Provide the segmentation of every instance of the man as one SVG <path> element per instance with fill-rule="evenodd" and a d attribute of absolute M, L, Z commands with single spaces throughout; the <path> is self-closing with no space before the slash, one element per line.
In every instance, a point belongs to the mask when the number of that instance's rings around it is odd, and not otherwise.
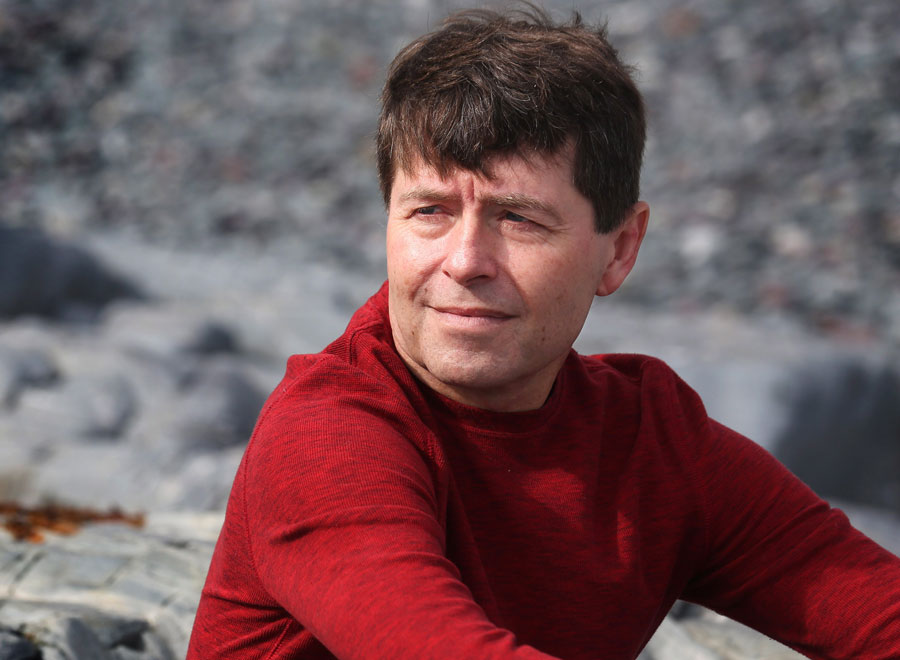
<path fill-rule="evenodd" d="M 708 418 L 697 396 L 661 362 L 644 356 L 578 356 L 571 348 L 594 298 L 615 292 L 634 264 L 648 221 L 648 205 L 637 198 L 645 129 L 642 98 L 602 32 L 579 23 L 556 26 L 545 17 L 471 12 L 453 16 L 437 31 L 414 42 L 396 56 L 385 87 L 378 136 L 379 172 L 389 216 L 387 230 L 388 283 L 355 314 L 344 334 L 320 354 L 294 357 L 263 411 L 241 464 L 195 622 L 189 658 L 635 658 L 677 597 L 705 604 L 816 658 L 900 658 L 900 560 L 861 535 L 760 448 Z"/>

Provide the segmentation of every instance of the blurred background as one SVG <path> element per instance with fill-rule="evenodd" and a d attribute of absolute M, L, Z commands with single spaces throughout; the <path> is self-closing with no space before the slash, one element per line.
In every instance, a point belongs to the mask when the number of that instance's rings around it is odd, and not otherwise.
<path fill-rule="evenodd" d="M 337 0 L 80 0 L 0 0 L 0 499 L 54 500 L 130 510 L 221 510 L 258 409 L 278 380 L 288 354 L 318 351 L 339 334 L 352 312 L 384 280 L 384 214 L 375 176 L 372 146 L 380 85 L 395 51 L 460 5 L 436 0 L 377 1 Z M 634 66 L 649 108 L 650 131 L 642 193 L 652 206 L 651 227 L 636 270 L 620 292 L 596 305 L 577 348 L 591 352 L 632 351 L 661 355 L 701 392 L 712 414 L 770 448 L 815 489 L 852 510 L 887 521 L 883 539 L 896 539 L 900 497 L 900 375 L 900 13 L 895 0 L 638 0 L 583 4 L 548 0 L 544 6 L 561 19 L 577 8 L 591 23 L 608 19 L 612 42 Z"/>

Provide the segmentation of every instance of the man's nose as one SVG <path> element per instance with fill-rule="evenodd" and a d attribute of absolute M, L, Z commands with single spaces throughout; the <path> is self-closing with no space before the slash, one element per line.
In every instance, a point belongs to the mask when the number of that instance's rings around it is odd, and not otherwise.
<path fill-rule="evenodd" d="M 483 220 L 473 214 L 464 216 L 458 219 L 447 236 L 446 251 L 442 269 L 444 274 L 461 284 L 467 285 L 482 279 L 486 280 L 493 279 L 497 273 L 497 240 Z"/>

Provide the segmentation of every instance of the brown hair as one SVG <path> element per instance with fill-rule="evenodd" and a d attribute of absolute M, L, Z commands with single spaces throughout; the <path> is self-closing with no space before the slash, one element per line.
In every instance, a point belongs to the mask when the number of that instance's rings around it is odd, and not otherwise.
<path fill-rule="evenodd" d="M 617 227 L 638 198 L 640 171 L 646 132 L 644 104 L 629 72 L 607 40 L 605 26 L 587 26 L 576 11 L 569 23 L 556 25 L 544 11 L 530 5 L 528 10 L 505 14 L 487 10 L 468 10 L 449 16 L 438 30 L 420 37 L 404 48 L 392 62 L 382 95 L 382 108 L 377 135 L 378 172 L 384 201 L 388 204 L 397 166 L 409 171 L 418 157 L 444 175 L 456 166 L 490 176 L 485 163 L 493 155 L 558 154 L 570 141 L 574 148 L 574 185 L 594 206 L 597 232 L 607 232 Z"/>

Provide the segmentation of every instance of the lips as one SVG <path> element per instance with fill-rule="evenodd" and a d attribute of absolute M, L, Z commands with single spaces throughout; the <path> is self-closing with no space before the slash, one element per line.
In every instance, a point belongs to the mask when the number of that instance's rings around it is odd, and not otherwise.
<path fill-rule="evenodd" d="M 482 334 L 487 331 L 493 336 L 495 331 L 515 317 L 500 310 L 485 307 L 455 306 L 430 307 L 435 314 L 436 321 L 447 330 L 455 333 L 461 332 L 467 335 L 471 333 Z"/>
<path fill-rule="evenodd" d="M 488 308 L 472 307 L 431 307 L 438 313 L 457 316 L 474 318 L 495 319 L 501 320 L 511 318 L 514 316 L 501 311 Z"/>

